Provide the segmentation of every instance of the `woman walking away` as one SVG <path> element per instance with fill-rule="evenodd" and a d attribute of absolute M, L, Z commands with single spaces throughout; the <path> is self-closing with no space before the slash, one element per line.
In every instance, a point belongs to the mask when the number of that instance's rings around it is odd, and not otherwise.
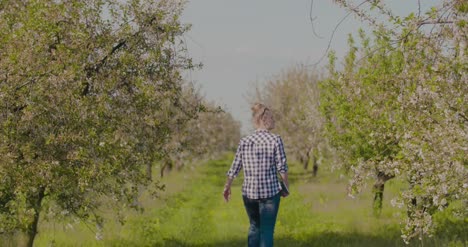
<path fill-rule="evenodd" d="M 288 169 L 283 143 L 281 137 L 270 132 L 274 128 L 275 124 L 271 110 L 263 104 L 257 103 L 252 108 L 253 121 L 256 129 L 254 133 L 241 139 L 231 168 L 227 173 L 228 178 L 223 193 L 227 203 L 230 198 L 232 181 L 243 167 L 244 173 L 244 180 L 242 188 L 243 199 L 245 208 L 250 221 L 250 226 L 248 234 L 248 247 L 272 247 L 274 230 L 276 220 L 280 201 L 280 195 L 284 197 L 288 196 L 288 177 L 287 173 Z M 278 178 L 277 173 L 279 173 L 284 183 L 283 188 Z"/>

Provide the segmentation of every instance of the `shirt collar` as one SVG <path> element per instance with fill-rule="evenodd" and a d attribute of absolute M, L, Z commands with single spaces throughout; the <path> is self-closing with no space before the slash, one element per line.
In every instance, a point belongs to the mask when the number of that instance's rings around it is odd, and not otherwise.
<path fill-rule="evenodd" d="M 268 132 L 268 130 L 266 129 L 256 129 L 255 132 Z"/>

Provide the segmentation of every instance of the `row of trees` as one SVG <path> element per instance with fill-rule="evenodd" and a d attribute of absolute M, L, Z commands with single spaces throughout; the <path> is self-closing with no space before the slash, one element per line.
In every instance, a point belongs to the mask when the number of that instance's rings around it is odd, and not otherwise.
<path fill-rule="evenodd" d="M 193 163 L 201 159 L 211 159 L 228 150 L 235 150 L 237 144 L 240 138 L 240 123 L 232 117 L 232 115 L 226 112 L 220 107 L 215 104 L 202 99 L 192 88 L 184 98 L 185 104 L 192 105 L 201 99 L 203 109 L 196 117 L 187 122 L 184 126 L 174 125 L 174 134 L 166 144 L 166 152 L 160 170 L 160 176 L 163 177 L 166 172 L 175 168 L 179 170 L 184 167 L 186 163 Z"/>
<path fill-rule="evenodd" d="M 322 81 L 322 108 L 326 118 L 328 132 L 334 145 L 340 148 L 354 177 L 351 184 L 351 193 L 359 192 L 366 177 L 371 176 L 377 178 L 374 187 L 376 213 L 381 208 L 385 182 L 397 176 L 407 181 L 409 186 L 394 203 L 406 208 L 408 213 L 402 237 L 405 241 L 433 233 L 434 227 L 432 216 L 438 211 L 446 210 L 452 203 L 454 212 L 460 218 L 467 217 L 468 189 L 467 131 L 468 121 L 468 60 L 466 56 L 468 31 L 468 2 L 456 0 L 445 0 L 438 6 L 434 6 L 424 13 L 420 10 L 405 17 L 396 16 L 384 1 L 373 1 L 359 6 L 351 1 L 336 1 L 363 20 L 368 22 L 373 30 L 371 38 L 360 32 L 358 45 L 351 36 L 349 42 L 350 47 L 341 70 L 336 69 L 334 55 L 330 54 L 329 79 Z"/>
<path fill-rule="evenodd" d="M 48 217 L 58 219 L 71 216 L 86 220 L 102 221 L 98 211 L 103 201 L 117 209 L 134 206 L 140 190 L 153 183 L 152 167 L 169 161 L 173 163 L 191 156 L 228 149 L 234 146 L 232 138 L 238 139 L 239 126 L 228 113 L 218 113 L 215 106 L 206 102 L 182 77 L 184 71 L 198 68 L 187 55 L 183 36 L 190 28 L 179 21 L 184 1 L 163 0 L 127 1 L 101 0 L 71 1 L 23 0 L 9 0 L 0 2 L 0 234 L 17 231 L 25 232 L 28 237 L 27 245 L 32 246 L 36 235 L 41 212 L 47 212 Z M 222 130 L 231 133 L 225 140 L 220 137 Z"/>
<path fill-rule="evenodd" d="M 344 169 L 348 171 L 352 177 L 349 189 L 350 195 L 359 193 L 369 177 L 374 179 L 374 214 L 379 215 L 381 210 L 385 183 L 394 177 L 407 181 L 409 187 L 392 203 L 396 206 L 405 207 L 407 212 L 402 237 L 406 241 L 432 234 L 436 228 L 432 219 L 435 213 L 449 209 L 458 220 L 468 217 L 468 162 L 467 158 L 468 144 L 468 61 L 467 57 L 468 17 L 468 2 L 459 0 L 446 0 L 424 12 L 419 10 L 406 16 L 395 15 L 382 1 L 366 1 L 358 3 L 344 0 L 335 2 L 369 24 L 373 34 L 369 35 L 363 31 L 359 31 L 357 43 L 353 36 L 349 36 L 349 49 L 342 64 L 337 65 L 338 59 L 332 51 L 329 56 L 328 71 L 320 79 L 317 73 L 300 66 L 292 68 L 257 87 L 256 94 L 253 98 L 265 102 L 275 110 L 278 132 L 283 136 L 292 156 L 306 167 L 310 156 L 315 167 L 317 157 L 324 157 L 329 143 Z"/>
<path fill-rule="evenodd" d="M 298 65 L 291 68 L 273 77 L 272 79 L 257 85 L 255 89 L 255 94 L 250 96 L 252 102 L 263 102 L 272 108 L 276 122 L 275 132 L 281 135 L 284 140 L 287 151 L 290 156 L 299 163 L 307 170 L 310 162 L 312 162 L 313 168 L 313 176 L 317 174 L 319 161 L 326 152 L 328 146 L 323 134 L 324 122 L 319 109 L 319 96 L 318 92 L 319 75 L 309 71 L 306 66 Z"/>
<path fill-rule="evenodd" d="M 101 221 L 98 212 L 104 197 L 117 208 L 132 206 L 142 189 L 154 182 L 153 169 L 158 163 L 161 176 L 172 167 L 181 168 L 185 162 L 206 157 L 234 147 L 239 138 L 239 125 L 232 117 L 204 99 L 182 76 L 183 72 L 199 67 L 187 55 L 183 37 L 190 27 L 179 22 L 183 1 L 163 0 L 129 1 L 95 0 L 77 1 L 9 0 L 0 2 L 0 233 L 22 230 L 28 234 L 28 246 L 33 245 L 41 212 L 47 211 L 49 217 L 60 218 L 72 216 L 87 220 Z M 357 4 L 352 1 L 334 1 L 370 24 L 373 34 L 359 33 L 359 42 L 349 37 L 350 48 L 342 66 L 336 66 L 337 58 L 331 52 L 327 75 L 322 77 L 298 65 L 258 87 L 252 100 L 265 102 L 275 110 L 278 131 L 284 139 L 289 153 L 306 168 L 311 160 L 316 174 L 319 160 L 328 156 L 331 145 L 352 177 L 350 193 L 358 193 L 368 177 L 374 177 L 374 208 L 377 215 L 381 211 L 385 182 L 395 177 L 406 180 L 409 186 L 394 203 L 408 209 L 403 237 L 405 241 L 433 233 L 432 215 L 449 207 L 461 218 L 466 217 L 468 194 L 467 128 L 468 120 L 467 46 L 468 2 L 461 0 L 446 0 L 425 13 L 419 11 L 404 17 L 397 16 L 381 1 L 367 1 Z"/>

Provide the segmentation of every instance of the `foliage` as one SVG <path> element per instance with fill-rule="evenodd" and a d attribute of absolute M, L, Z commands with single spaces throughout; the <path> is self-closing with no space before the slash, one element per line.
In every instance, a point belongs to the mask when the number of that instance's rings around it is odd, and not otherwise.
<path fill-rule="evenodd" d="M 192 87 L 187 87 L 184 91 L 184 95 L 182 104 L 188 107 L 192 105 L 200 105 L 200 112 L 183 126 L 179 125 L 174 125 L 174 134 L 166 145 L 168 152 L 164 160 L 164 164 L 161 168 L 161 176 L 167 168 L 169 171 L 174 166 L 179 170 L 187 163 L 192 163 L 196 160 L 205 159 L 210 159 L 218 157 L 228 151 L 234 151 L 240 138 L 240 123 L 234 119 L 230 113 L 225 111 L 214 103 L 208 102 L 201 97 L 197 91 Z"/>
<path fill-rule="evenodd" d="M 468 195 L 467 143 L 468 107 L 468 62 L 466 56 L 468 30 L 466 26 L 468 15 L 465 1 L 453 0 L 445 0 L 438 6 L 434 6 L 424 13 L 412 13 L 404 17 L 395 15 L 382 1 L 369 1 L 370 7 L 368 11 L 363 4 L 357 5 L 350 1 L 335 1 L 339 4 L 347 8 L 373 27 L 373 40 L 361 35 L 362 48 L 356 47 L 351 39 L 349 52 L 345 62 L 345 68 L 339 72 L 335 68 L 335 57 L 331 55 L 330 64 L 331 78 L 323 83 L 325 93 L 323 110 L 327 117 L 327 127 L 333 137 L 333 142 L 350 160 L 348 165 L 355 176 L 351 184 L 354 192 L 358 191 L 366 176 L 382 174 L 387 177 L 404 176 L 410 185 L 394 203 L 407 209 L 407 217 L 403 231 L 403 239 L 407 241 L 418 236 L 421 240 L 424 235 L 431 235 L 435 229 L 432 217 L 437 211 L 444 211 L 451 203 L 461 203 L 465 206 L 452 211 L 459 218 L 468 217 L 467 205 Z"/>
<path fill-rule="evenodd" d="M 319 111 L 319 96 L 318 85 L 319 77 L 317 73 L 312 73 L 303 66 L 297 66 L 289 69 L 283 73 L 275 76 L 270 80 L 261 85 L 256 87 L 256 94 L 252 97 L 251 101 L 256 101 L 263 102 L 273 109 L 276 125 L 275 130 L 281 135 L 284 140 L 287 152 L 307 169 L 310 158 L 312 156 L 315 170 L 317 165 L 319 154 L 325 152 L 326 148 L 326 141 L 323 137 L 323 118 Z"/>
<path fill-rule="evenodd" d="M 165 145 L 174 133 L 174 126 L 181 126 L 194 117 L 199 110 L 199 105 L 186 105 L 184 110 L 192 114 L 179 115 L 183 82 L 181 76 L 181 71 L 194 68 L 191 59 L 187 57 L 181 37 L 190 27 L 180 23 L 179 18 L 183 5 L 182 1 L 134 1 L 91 0 L 79 1 L 14 0 L 0 2 L 0 226 L 0 232 L 7 232 L 19 229 L 28 233 L 30 237 L 28 244 L 32 246 L 40 211 L 45 211 L 54 217 L 74 216 L 78 218 L 100 220 L 97 210 L 103 194 L 112 200 L 108 204 L 124 207 L 129 205 L 138 192 L 139 185 L 145 185 L 150 182 L 144 172 L 145 165 L 152 164 L 165 154 Z"/>
<path fill-rule="evenodd" d="M 227 111 L 213 103 L 208 102 L 203 104 L 206 106 L 205 112 L 201 113 L 198 119 L 193 120 L 193 128 L 191 129 L 192 139 L 193 137 L 192 145 L 196 147 L 194 150 L 198 157 L 210 158 L 211 159 L 218 158 L 227 151 L 235 151 L 238 143 L 241 137 L 240 130 L 240 123 Z"/>
<path fill-rule="evenodd" d="M 359 68 L 355 67 L 358 48 L 354 46 L 354 39 L 349 37 L 350 51 L 345 60 L 345 66 L 343 71 L 335 71 L 333 53 L 330 57 L 330 78 L 321 83 L 322 94 L 321 107 L 326 117 L 326 127 L 332 143 L 337 149 L 345 161 L 343 165 L 345 169 L 353 172 L 355 176 L 350 187 L 350 195 L 359 192 L 365 180 L 362 176 L 369 173 L 377 177 L 374 185 L 375 193 L 374 210 L 378 215 L 382 207 L 382 200 L 385 182 L 399 174 L 399 170 L 395 169 L 395 165 L 401 158 L 401 149 L 399 145 L 399 137 L 402 124 L 401 115 L 397 110 L 399 104 L 397 100 L 399 89 L 393 86 L 394 75 L 401 72 L 401 56 L 398 52 L 389 56 L 387 47 L 388 40 L 376 38 L 375 42 L 381 49 L 373 51 L 366 36 L 361 32 L 362 41 L 364 45 L 362 49 L 366 60 L 360 61 Z"/>

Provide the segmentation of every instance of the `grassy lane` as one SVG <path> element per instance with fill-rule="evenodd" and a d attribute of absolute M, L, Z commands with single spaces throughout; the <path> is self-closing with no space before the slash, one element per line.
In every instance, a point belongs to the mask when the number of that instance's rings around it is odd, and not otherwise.
<path fill-rule="evenodd" d="M 43 225 L 43 230 L 38 239 L 37 246 L 51 246 L 51 242 L 58 246 L 193 246 L 197 247 L 208 246 L 246 246 L 248 220 L 242 203 L 241 190 L 242 177 L 236 178 L 232 190 L 232 200 L 226 204 L 222 198 L 222 191 L 225 180 L 225 173 L 229 167 L 232 157 L 222 160 L 209 162 L 193 170 L 175 173 L 163 181 L 169 186 L 163 197 L 157 200 L 142 199 L 147 208 L 143 214 L 127 212 L 128 223 L 123 227 L 111 222 L 105 225 L 104 240 L 97 241 L 92 233 L 83 226 L 78 225 L 74 230 L 51 230 L 50 223 Z M 371 213 L 371 192 L 366 190 L 359 198 L 352 199 L 346 196 L 346 176 L 321 170 L 317 178 L 313 178 L 292 164 L 290 172 L 292 195 L 281 200 L 280 208 L 275 235 L 276 246 L 294 247 L 299 246 L 350 246 L 369 247 L 380 246 L 384 247 L 405 246 L 400 237 L 399 216 L 403 211 L 391 207 L 389 201 L 405 186 L 400 182 L 391 180 L 386 186 L 384 209 L 380 218 L 373 217 Z M 433 238 L 424 242 L 424 246 L 466 246 L 464 242 L 457 240 L 451 241 L 447 238 Z M 421 242 L 414 242 L 408 246 L 421 246 Z M 467 229 L 463 227 L 461 235 Z"/>
<path fill-rule="evenodd" d="M 248 222 L 242 203 L 240 188 L 242 176 L 236 180 L 232 189 L 233 195 L 230 203 L 224 203 L 221 194 L 225 179 L 224 175 L 230 164 L 229 159 L 225 161 L 212 161 L 200 168 L 198 176 L 190 182 L 190 186 L 184 191 L 171 199 L 163 210 L 155 210 L 151 217 L 131 222 L 133 234 L 128 234 L 130 238 L 113 241 L 113 245 L 122 246 L 245 246 Z M 291 171 L 292 196 L 282 199 L 275 233 L 277 246 L 404 246 L 399 237 L 398 226 L 391 218 L 391 213 L 384 212 L 388 217 L 377 219 L 367 215 L 368 205 L 350 202 L 344 193 L 345 185 L 344 181 L 336 181 L 330 180 L 324 181 L 312 180 L 305 174 L 301 172 L 295 172 Z"/>
<path fill-rule="evenodd" d="M 383 246 L 405 246 L 400 237 L 399 222 L 397 216 L 403 212 L 390 206 L 390 201 L 403 187 L 402 183 L 396 181 L 388 182 L 384 209 L 380 218 L 373 217 L 371 213 L 371 191 L 364 192 L 359 198 L 352 199 L 346 196 L 346 179 L 334 173 L 321 174 L 319 178 L 312 178 L 300 170 L 295 170 L 293 165 L 290 173 L 292 194 L 289 198 L 282 199 L 275 234 L 276 246 L 285 246 L 289 247 L 300 246 Z M 118 246 L 215 246 L 246 246 L 246 237 L 248 225 L 248 220 L 243 207 L 240 189 L 242 178 L 238 177 L 232 189 L 233 195 L 230 203 L 224 203 L 221 193 L 225 179 L 224 175 L 230 164 L 230 159 L 223 161 L 212 161 L 200 168 L 198 176 L 185 191 L 173 198 L 166 208 L 155 212 L 154 216 L 150 219 L 144 219 L 133 223 L 135 227 L 133 237 L 120 244 L 113 242 Z M 464 246 L 462 242 L 450 242 L 443 239 L 435 238 L 424 242 L 424 246 Z M 408 246 L 421 246 L 421 242 L 414 242 Z"/>
<path fill-rule="evenodd" d="M 243 236 L 244 230 L 247 220 L 241 202 L 240 193 L 234 196 L 234 200 L 227 204 L 222 200 L 222 190 L 224 183 L 224 175 L 226 168 L 226 162 L 218 161 L 213 161 L 199 168 L 197 177 L 186 190 L 170 199 L 166 207 L 161 210 L 156 210 L 150 219 L 140 219 L 131 223 L 134 234 L 130 238 L 117 240 L 112 243 L 116 246 L 126 246 L 130 245 L 137 246 L 243 246 L 239 241 Z M 239 183 L 236 183 L 233 188 L 234 191 L 240 191 Z"/>

